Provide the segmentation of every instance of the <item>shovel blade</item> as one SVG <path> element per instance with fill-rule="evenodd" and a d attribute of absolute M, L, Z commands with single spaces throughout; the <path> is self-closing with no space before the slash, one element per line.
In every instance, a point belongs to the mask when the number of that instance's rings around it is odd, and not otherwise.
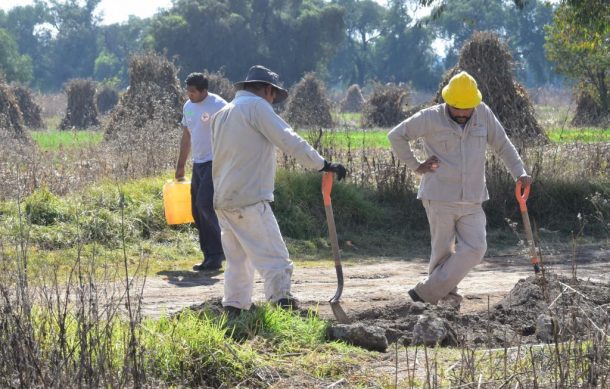
<path fill-rule="evenodd" d="M 335 301 L 331 300 L 330 302 L 331 308 L 336 319 L 338 323 L 343 324 L 349 324 L 352 322 L 351 321 L 341 306 L 339 302 L 340 301 Z"/>

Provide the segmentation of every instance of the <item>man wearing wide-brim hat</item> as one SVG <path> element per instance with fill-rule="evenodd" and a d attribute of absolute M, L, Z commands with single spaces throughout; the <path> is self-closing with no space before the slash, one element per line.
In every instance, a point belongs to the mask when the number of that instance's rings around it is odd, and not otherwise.
<path fill-rule="evenodd" d="M 489 198 L 485 182 L 486 150 L 488 146 L 500 157 L 514 178 L 521 181 L 524 186 L 530 185 L 532 179 L 526 172 L 522 161 L 501 124 L 487 105 L 482 102 L 482 96 L 474 78 L 465 71 L 454 75 L 441 92 L 445 103 L 421 110 L 392 129 L 388 135 L 393 151 L 409 167 L 422 176 L 417 197 L 422 201 L 429 222 L 431 235 L 431 254 L 428 276 L 408 292 L 412 300 L 435 304 L 442 302 L 459 309 L 462 298 L 458 291 L 458 285 L 471 269 L 480 263 L 486 251 L 486 218 L 481 204 Z M 426 159 L 423 163 L 415 157 L 409 142 L 422 137 Z"/>
<path fill-rule="evenodd" d="M 226 260 L 223 306 L 232 315 L 251 308 L 255 269 L 263 276 L 266 299 L 283 307 L 294 307 L 296 303 L 290 292 L 293 266 L 276 220 L 269 204 L 273 199 L 274 183 L 276 168 L 276 147 L 295 158 L 305 168 L 336 173 L 339 180 L 345 177 L 346 171 L 342 165 L 327 161 L 274 112 L 272 104 L 284 101 L 289 94 L 280 84 L 278 75 L 265 67 L 257 65 L 250 68 L 245 80 L 234 84 L 238 90 L 234 100 L 217 113 L 212 119 L 212 147 L 215 156 L 212 173 L 214 188 L 214 204 L 221 228 L 221 238 Z"/>

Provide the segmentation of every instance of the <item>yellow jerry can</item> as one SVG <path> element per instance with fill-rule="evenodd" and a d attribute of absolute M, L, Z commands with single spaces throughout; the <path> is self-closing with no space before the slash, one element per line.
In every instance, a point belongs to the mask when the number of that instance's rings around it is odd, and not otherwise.
<path fill-rule="evenodd" d="M 181 224 L 193 223 L 194 221 L 192 214 L 191 195 L 191 181 L 182 181 L 168 180 L 163 187 L 163 202 L 166 220 L 168 224 L 172 225 Z"/>

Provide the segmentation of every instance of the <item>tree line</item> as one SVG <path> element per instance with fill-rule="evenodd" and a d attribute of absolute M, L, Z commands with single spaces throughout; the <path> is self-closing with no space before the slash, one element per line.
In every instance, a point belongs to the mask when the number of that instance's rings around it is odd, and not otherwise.
<path fill-rule="evenodd" d="M 512 52 L 518 79 L 529 87 L 558 82 L 559 78 L 545 55 L 545 38 L 556 8 L 542 0 L 513 1 L 495 0 L 443 0 L 432 15 L 415 19 L 416 11 L 428 0 L 390 0 L 385 7 L 372 0 L 174 0 L 171 7 L 148 18 L 131 17 L 124 23 L 103 25 L 94 13 L 101 0 L 35 0 L 33 5 L 15 7 L 7 11 L 0 11 L 0 70 L 8 81 L 17 81 L 44 91 L 59 90 L 68 79 L 89 78 L 117 86 L 127 86 L 127 62 L 131 53 L 149 50 L 164 53 L 178 65 L 181 78 L 193 71 L 221 71 L 231 80 L 242 79 L 250 64 L 259 63 L 276 70 L 289 86 L 299 80 L 306 72 L 314 71 L 332 86 L 346 87 L 353 83 L 364 84 L 371 81 L 411 83 L 417 89 L 434 90 L 441 79 L 443 72 L 457 62 L 459 49 L 474 31 L 494 31 L 507 42 Z M 443 54 L 434 47 L 443 47 Z"/>

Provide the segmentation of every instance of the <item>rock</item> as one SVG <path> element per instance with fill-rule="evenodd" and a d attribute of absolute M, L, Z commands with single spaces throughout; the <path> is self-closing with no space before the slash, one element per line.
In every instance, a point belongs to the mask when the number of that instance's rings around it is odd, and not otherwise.
<path fill-rule="evenodd" d="M 503 346 L 507 347 L 515 343 L 517 337 L 516 333 L 507 326 L 501 328 L 497 328 L 493 330 L 493 336 L 495 341 Z"/>
<path fill-rule="evenodd" d="M 545 314 L 541 314 L 537 317 L 536 324 L 536 335 L 538 339 L 544 342 L 549 343 L 554 342 L 554 335 L 557 328 L 556 323 L 551 316 Z"/>
<path fill-rule="evenodd" d="M 445 322 L 438 316 L 422 314 L 419 317 L 413 331 L 413 345 L 419 345 L 434 346 L 443 343 L 448 333 Z"/>
<path fill-rule="evenodd" d="M 414 302 L 410 304 L 408 312 L 410 314 L 419 314 L 423 313 L 426 309 L 426 304 L 422 302 Z"/>
<path fill-rule="evenodd" d="M 351 344 L 370 350 L 384 352 L 387 350 L 388 345 L 388 341 L 385 335 L 385 331 L 382 327 L 366 325 L 362 323 L 355 323 L 346 325 L 340 324 L 330 327 L 329 332 L 329 337 L 333 340 L 342 340 Z"/>

